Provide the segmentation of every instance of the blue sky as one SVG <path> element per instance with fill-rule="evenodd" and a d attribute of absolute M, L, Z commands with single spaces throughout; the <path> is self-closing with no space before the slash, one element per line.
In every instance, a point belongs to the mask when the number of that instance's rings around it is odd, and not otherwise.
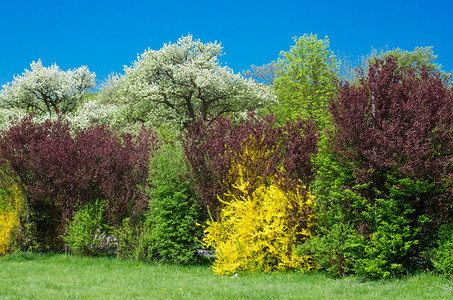
<path fill-rule="evenodd" d="M 148 48 L 160 49 L 164 43 L 174 42 L 180 37 L 189 33 L 203 42 L 217 41 L 223 44 L 225 54 L 220 61 L 238 73 L 253 64 L 259 66 L 278 58 L 280 51 L 288 51 L 293 43 L 292 37 L 310 33 L 317 34 L 318 38 L 329 37 L 331 49 L 337 53 L 355 59 L 370 52 L 372 48 L 399 48 L 412 51 L 416 46 L 433 46 L 438 61 L 446 72 L 453 71 L 453 0 L 411 1 L 293 1 L 285 0 L 275 1 L 257 0 L 231 1 L 181 1 L 177 0 L 149 1 L 130 0 L 90 1 L 45 0 L 37 1 L 14 0 L 10 1 L 0 0 L 0 86 L 13 80 L 13 74 L 22 74 L 31 62 L 41 59 L 45 67 L 55 63 L 65 70 L 87 65 L 101 83 L 111 72 L 122 72 L 124 64 L 130 66 L 139 54 Z"/>

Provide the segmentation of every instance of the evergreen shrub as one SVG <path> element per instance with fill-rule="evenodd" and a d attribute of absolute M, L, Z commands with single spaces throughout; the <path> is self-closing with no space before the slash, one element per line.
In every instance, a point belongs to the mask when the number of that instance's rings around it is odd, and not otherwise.
<path fill-rule="evenodd" d="M 193 190 L 181 145 L 174 139 L 170 139 L 157 150 L 150 162 L 150 170 L 149 185 L 146 190 L 150 198 L 149 210 L 140 233 L 135 243 L 136 247 L 134 257 L 142 260 L 181 264 L 192 264 L 200 261 L 196 251 L 201 245 L 202 229 L 203 217 L 198 203 L 194 195 Z"/>
<path fill-rule="evenodd" d="M 438 242 L 438 246 L 433 249 L 432 261 L 434 266 L 438 272 L 451 278 L 453 278 L 453 222 L 449 221 L 451 222 L 445 224 L 440 227 L 439 231 Z"/>

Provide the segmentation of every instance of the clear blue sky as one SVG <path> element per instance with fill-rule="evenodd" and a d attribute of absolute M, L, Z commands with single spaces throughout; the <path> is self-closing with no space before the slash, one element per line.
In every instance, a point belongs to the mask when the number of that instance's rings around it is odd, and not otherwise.
<path fill-rule="evenodd" d="M 45 67 L 55 63 L 65 70 L 87 65 L 97 76 L 98 81 L 102 81 L 112 72 L 122 72 L 124 65 L 131 65 L 139 53 L 143 53 L 146 48 L 160 49 L 163 43 L 174 42 L 180 37 L 189 33 L 203 42 L 217 41 L 223 44 L 225 54 L 221 63 L 229 65 L 236 73 L 246 69 L 252 64 L 260 66 L 278 58 L 280 51 L 287 51 L 293 44 L 292 37 L 312 33 L 321 38 L 327 35 L 330 41 L 331 49 L 340 54 L 355 58 L 369 53 L 372 48 L 399 48 L 412 51 L 416 46 L 432 46 L 444 71 L 453 71 L 453 0 L 410 1 L 388 0 L 378 1 L 295 1 L 283 0 L 275 1 L 259 0 L 194 1 L 165 0 L 161 1 L 117 0 L 101 1 L 93 0 L 46 0 L 36 1 L 14 0 L 0 0 L 0 86 L 13 80 L 13 74 L 22 74 L 31 62 L 41 59 Z"/>

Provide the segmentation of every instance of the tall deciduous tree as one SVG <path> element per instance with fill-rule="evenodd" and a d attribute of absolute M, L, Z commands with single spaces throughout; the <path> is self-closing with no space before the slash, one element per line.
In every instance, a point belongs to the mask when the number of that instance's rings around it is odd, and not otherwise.
<path fill-rule="evenodd" d="M 342 64 L 342 69 L 340 77 L 344 80 L 346 80 L 351 84 L 360 85 L 361 77 L 366 76 L 369 68 L 372 65 L 378 60 L 384 60 L 388 58 L 391 58 L 395 60 L 398 68 L 402 69 L 403 71 L 412 68 L 420 72 L 423 68 L 430 72 L 439 72 L 442 78 L 448 78 L 448 74 L 443 70 L 441 65 L 435 62 L 438 56 L 434 54 L 433 47 L 415 47 L 415 49 L 411 51 L 403 50 L 399 48 L 393 49 L 392 50 L 384 49 L 379 50 L 374 49 L 368 54 L 355 61 L 350 61 L 346 58 Z"/>
<path fill-rule="evenodd" d="M 434 54 L 432 47 L 417 47 L 412 51 L 404 51 L 398 48 L 388 51 L 381 51 L 378 55 L 376 50 L 372 53 L 368 59 L 368 65 L 372 65 L 377 59 L 381 59 L 392 58 L 396 60 L 399 68 L 406 70 L 410 68 L 414 68 L 417 70 L 421 70 L 424 68 L 430 72 L 434 72 L 439 71 L 441 76 L 444 77 L 447 75 L 443 70 L 442 72 L 442 66 L 435 62 L 438 56 Z"/>
<path fill-rule="evenodd" d="M 262 83 L 270 85 L 273 85 L 275 77 L 276 77 L 277 63 L 274 61 L 271 62 L 262 66 L 258 66 L 252 65 L 249 70 L 244 71 L 243 73 L 245 77 L 250 78 Z"/>
<path fill-rule="evenodd" d="M 277 76 L 274 83 L 278 100 L 277 110 L 279 117 L 282 121 L 298 117 L 307 118 L 313 117 L 319 125 L 325 125 L 328 121 L 329 116 L 328 111 L 328 103 L 331 96 L 335 93 L 336 87 L 335 82 L 338 75 L 338 64 L 335 55 L 329 49 L 329 41 L 327 37 L 323 40 L 317 38 L 317 35 L 310 34 L 299 38 L 295 37 L 294 40 L 296 44 L 287 52 L 281 52 L 277 65 Z"/>
<path fill-rule="evenodd" d="M 64 114 L 75 111 L 77 107 L 83 100 L 84 95 L 95 86 L 95 74 L 90 72 L 86 66 L 81 67 L 73 70 L 63 71 L 55 64 L 50 67 L 44 67 L 40 60 L 37 62 L 32 62 L 30 66 L 32 70 L 27 70 L 20 76 L 14 76 L 14 82 L 3 85 L 3 89 L 0 94 L 0 107 L 7 108 L 19 108 L 23 109 L 28 113 L 33 113 L 37 115 L 51 114 Z"/>
<path fill-rule="evenodd" d="M 128 106 L 129 120 L 145 122 L 153 118 L 173 121 L 185 127 L 199 117 L 206 119 L 214 118 L 225 113 L 241 112 L 261 107 L 273 95 L 267 86 L 257 84 L 253 81 L 245 79 L 228 68 L 219 64 L 218 59 L 223 53 L 221 45 L 216 42 L 205 44 L 189 35 L 181 38 L 174 44 L 166 44 L 159 50 L 148 50 L 141 54 L 131 67 L 125 67 L 125 75 L 113 77 L 105 87 L 103 97 Z"/>

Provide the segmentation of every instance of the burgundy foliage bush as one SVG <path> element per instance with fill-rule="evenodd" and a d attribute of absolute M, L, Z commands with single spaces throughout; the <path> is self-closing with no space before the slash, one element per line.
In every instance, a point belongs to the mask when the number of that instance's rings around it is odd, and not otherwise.
<path fill-rule="evenodd" d="M 235 182 L 237 174 L 231 174 L 233 160 L 245 166 L 248 172 L 255 175 L 249 177 L 251 189 L 255 189 L 260 182 L 265 182 L 269 176 L 275 176 L 278 171 L 283 179 L 282 186 L 288 188 L 292 188 L 301 183 L 308 183 L 312 178 L 313 174 L 310 155 L 316 152 L 316 145 L 318 134 L 318 130 L 314 122 L 298 120 L 283 127 L 278 127 L 274 116 L 268 116 L 263 119 L 258 119 L 254 114 L 250 114 L 246 119 L 236 125 L 229 119 L 225 117 L 220 117 L 213 122 L 208 123 L 200 120 L 189 127 L 183 140 L 183 145 L 186 157 L 189 163 L 197 189 L 197 195 L 202 207 L 208 207 L 213 215 L 218 217 L 220 212 L 220 204 L 216 195 L 222 195 L 227 191 L 233 190 L 231 185 Z M 248 157 L 242 158 L 246 161 L 238 162 L 239 154 L 243 153 L 245 147 L 250 140 L 255 140 L 263 148 L 270 151 L 270 155 L 267 160 L 259 163 L 248 161 Z"/>
<path fill-rule="evenodd" d="M 82 205 L 98 199 L 107 201 L 106 206 L 107 216 L 110 222 L 116 227 L 125 216 L 136 215 L 147 206 L 147 197 L 138 190 L 138 185 L 145 185 L 148 177 L 148 161 L 153 149 L 158 146 L 156 136 L 152 131 L 143 129 L 136 137 L 127 134 L 120 137 L 116 132 L 105 126 L 95 125 L 71 135 L 70 123 L 61 120 L 55 121 L 48 120 L 43 123 L 35 123 L 30 116 L 8 130 L 1 132 L 0 141 L 0 164 L 9 170 L 9 176 L 16 179 L 25 190 L 31 207 L 37 209 L 33 213 L 43 214 L 47 212 L 39 211 L 40 203 L 50 203 L 61 215 L 61 219 L 63 223 L 72 218 L 77 204 Z"/>
<path fill-rule="evenodd" d="M 317 153 L 317 144 L 319 136 L 319 129 L 313 120 L 304 120 L 298 119 L 291 122 L 287 122 L 283 128 L 282 142 L 284 146 L 284 151 L 282 159 L 282 165 L 284 169 L 284 174 L 285 184 L 293 188 L 295 184 L 299 184 L 301 182 L 307 185 L 314 179 L 314 171 L 311 160 L 311 156 Z"/>
<path fill-rule="evenodd" d="M 418 70 L 412 67 L 401 71 L 396 62 L 390 58 L 385 60 L 377 60 L 369 69 L 368 76 L 363 78 L 358 86 L 352 86 L 346 83 L 340 90 L 339 97 L 331 103 L 331 113 L 337 128 L 335 136 L 330 143 L 338 160 L 345 163 L 352 163 L 358 183 L 372 182 L 380 190 L 386 190 L 385 174 L 393 173 L 402 178 L 407 177 L 439 184 L 447 183 L 447 187 L 452 188 L 453 136 L 453 95 L 449 78 L 442 78 L 439 72 L 433 72 L 426 69 Z M 425 195 L 423 207 L 437 213 L 449 209 L 444 201 L 451 202 L 451 192 L 450 195 Z M 415 207 L 419 207 L 421 203 L 411 203 Z"/>

